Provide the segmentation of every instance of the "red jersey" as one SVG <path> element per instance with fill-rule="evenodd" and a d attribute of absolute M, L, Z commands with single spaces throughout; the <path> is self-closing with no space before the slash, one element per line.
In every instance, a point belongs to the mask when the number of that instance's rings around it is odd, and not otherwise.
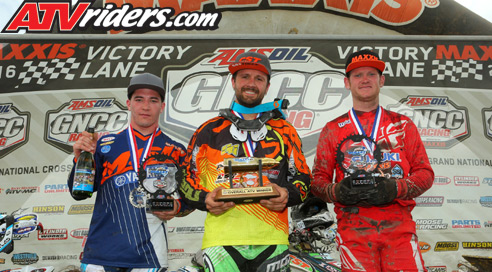
<path fill-rule="evenodd" d="M 417 203 L 412 199 L 419 196 L 429 189 L 433 185 L 434 174 L 416 126 L 408 117 L 383 109 L 376 141 L 382 152 L 382 160 L 379 166 L 378 173 L 383 173 L 397 179 L 398 191 L 397 198 L 389 205 L 413 206 Z M 340 143 L 350 135 L 358 134 L 355 126 L 347 113 L 327 123 L 320 134 L 313 170 L 312 193 L 328 202 L 334 202 L 328 196 L 327 192 L 338 182 L 344 178 L 344 172 L 337 163 L 336 158 L 337 148 Z M 369 112 L 357 112 L 357 116 L 366 135 L 371 135 L 376 111 Z M 336 212 L 342 205 L 336 201 Z"/>

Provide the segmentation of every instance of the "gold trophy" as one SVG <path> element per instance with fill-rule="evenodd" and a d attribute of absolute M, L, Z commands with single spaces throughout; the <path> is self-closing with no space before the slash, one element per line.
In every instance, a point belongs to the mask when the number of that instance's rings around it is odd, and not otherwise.
<path fill-rule="evenodd" d="M 273 159 L 269 158 L 241 157 L 236 158 L 226 158 L 224 161 L 224 174 L 228 174 L 230 186 L 231 188 L 223 189 L 217 193 L 215 200 L 227 202 L 231 201 L 237 204 L 256 203 L 263 199 L 267 199 L 280 196 L 279 192 L 272 187 L 263 185 L 264 179 L 262 173 L 263 169 L 270 169 L 279 165 L 279 162 Z"/>

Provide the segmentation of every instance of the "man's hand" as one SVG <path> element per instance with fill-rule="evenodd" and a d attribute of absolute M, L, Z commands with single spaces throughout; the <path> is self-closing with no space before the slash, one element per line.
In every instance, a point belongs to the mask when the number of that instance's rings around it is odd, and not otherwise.
<path fill-rule="evenodd" d="M 260 200 L 260 204 L 265 207 L 273 211 L 282 211 L 286 208 L 288 200 L 288 190 L 274 183 L 270 183 L 274 189 L 276 189 L 280 194 L 278 197 L 267 199 Z"/>
<path fill-rule="evenodd" d="M 219 215 L 234 207 L 235 206 L 234 202 L 230 202 L 216 201 L 215 198 L 218 191 L 224 189 L 221 187 L 215 189 L 211 192 L 207 194 L 205 201 L 206 207 L 209 212 L 215 215 Z"/>
<path fill-rule="evenodd" d="M 379 205 L 383 205 L 392 202 L 396 198 L 398 190 L 396 180 L 393 178 L 376 177 L 376 186 L 373 193 L 372 193 L 367 201 L 369 203 L 376 206 Z"/>
<path fill-rule="evenodd" d="M 170 220 L 175 217 L 177 213 L 178 213 L 180 208 L 180 204 L 178 200 L 171 198 L 173 197 L 168 196 L 167 198 L 169 199 L 173 199 L 174 201 L 174 208 L 173 210 L 165 211 L 153 211 L 152 214 L 159 218 L 159 219 L 167 221 L 168 220 Z"/>
<path fill-rule="evenodd" d="M 351 187 L 350 182 L 351 184 L 351 179 L 350 177 L 346 177 L 334 186 L 333 194 L 332 199 L 334 195 L 334 201 L 336 201 L 344 205 L 354 205 L 360 201 L 359 195 L 354 191 L 350 189 Z"/>
<path fill-rule="evenodd" d="M 74 144 L 73 146 L 73 150 L 76 160 L 79 156 L 82 151 L 85 151 L 93 153 L 95 152 L 97 144 L 97 133 L 94 133 L 94 136 L 86 131 L 83 131 L 78 139 Z"/>

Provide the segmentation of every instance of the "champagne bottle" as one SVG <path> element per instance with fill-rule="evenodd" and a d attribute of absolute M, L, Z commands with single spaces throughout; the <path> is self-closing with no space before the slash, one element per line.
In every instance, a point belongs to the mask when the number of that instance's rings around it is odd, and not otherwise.
<path fill-rule="evenodd" d="M 74 171 L 74 180 L 72 194 L 76 199 L 81 199 L 90 198 L 93 193 L 94 182 L 95 172 L 95 162 L 92 152 L 82 151 L 78 158 Z M 86 131 L 90 133 L 95 137 L 93 127 L 89 127 Z"/>

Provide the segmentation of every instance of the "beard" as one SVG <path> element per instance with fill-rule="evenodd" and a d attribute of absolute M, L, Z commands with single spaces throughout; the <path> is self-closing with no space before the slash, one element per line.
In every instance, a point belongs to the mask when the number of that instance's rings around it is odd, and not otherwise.
<path fill-rule="evenodd" d="M 240 94 L 241 95 L 236 95 L 236 98 L 239 104 L 246 107 L 251 108 L 255 107 L 261 104 L 262 100 L 263 100 L 263 96 L 259 96 L 255 99 L 249 98 L 245 98 L 242 94 L 246 91 L 248 90 L 253 91 L 257 94 L 259 94 L 260 93 L 258 89 L 256 88 L 242 88 Z"/>

